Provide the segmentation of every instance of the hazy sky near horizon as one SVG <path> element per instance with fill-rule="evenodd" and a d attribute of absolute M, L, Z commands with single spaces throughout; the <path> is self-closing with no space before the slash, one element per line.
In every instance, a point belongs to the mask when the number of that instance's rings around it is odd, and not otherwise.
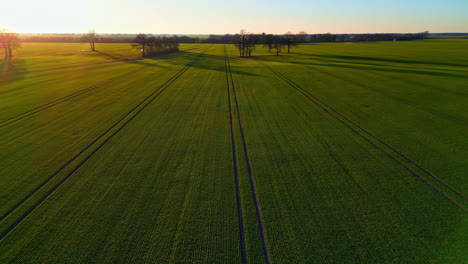
<path fill-rule="evenodd" d="M 211 0 L 24 0 L 22 1 L 5 1 L 1 6 L 4 11 L 0 18 L 0 26 L 21 33 L 78 33 L 93 29 L 100 33 L 132 33 L 213 34 L 235 33 L 242 29 L 257 33 L 263 32 L 278 33 L 305 31 L 309 33 L 327 33 L 416 32 L 428 30 L 432 32 L 468 32 L 468 0 L 305 0 L 239 0 L 233 1 Z"/>

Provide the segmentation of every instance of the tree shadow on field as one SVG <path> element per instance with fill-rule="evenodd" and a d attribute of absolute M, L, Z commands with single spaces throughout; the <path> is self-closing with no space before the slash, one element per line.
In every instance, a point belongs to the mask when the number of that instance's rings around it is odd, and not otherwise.
<path fill-rule="evenodd" d="M 12 58 L 5 58 L 0 60 L 0 95 L 15 91 L 19 89 L 12 89 L 8 84 L 12 82 L 15 82 L 26 78 L 24 75 L 15 75 L 16 72 L 20 72 L 26 70 L 26 63 L 24 59 L 19 59 L 14 57 Z"/>
<path fill-rule="evenodd" d="M 311 61 L 321 61 L 329 63 L 329 62 L 334 63 L 341 63 L 354 64 L 360 66 L 365 66 L 388 67 L 403 69 L 409 69 L 411 70 L 417 68 L 415 69 L 422 70 L 431 70 L 429 71 L 439 70 L 451 72 L 467 73 L 468 75 L 468 67 L 466 70 L 454 69 L 449 69 L 445 68 L 441 69 L 440 68 L 422 67 L 419 65 L 410 64 L 400 65 L 392 65 L 375 63 L 371 62 L 355 61 L 352 62 L 343 60 L 326 59 L 318 58 L 311 58 Z M 300 55 L 298 56 L 302 55 L 304 54 L 298 54 Z M 311 55 L 307 55 L 305 56 L 309 56 Z"/>
<path fill-rule="evenodd" d="M 371 57 L 358 56 L 340 55 L 320 55 L 314 54 L 316 55 L 305 55 L 307 56 L 311 56 L 325 58 L 329 58 L 347 60 L 358 60 L 365 61 L 386 62 L 391 63 L 412 64 L 433 65 L 440 66 L 463 67 L 468 67 L 468 65 L 466 64 L 448 63 L 444 63 L 429 61 L 414 60 L 396 59 L 383 58 Z"/>
<path fill-rule="evenodd" d="M 26 61 L 23 59 L 18 58 L 14 57 L 5 57 L 1 59 L 0 60 L 0 77 L 4 77 L 13 74 L 27 70 L 26 69 Z"/>
<path fill-rule="evenodd" d="M 193 68 L 205 70 L 217 71 L 224 72 L 226 71 L 225 64 L 225 57 L 220 55 L 194 53 L 183 51 L 178 52 L 173 54 L 182 54 L 185 58 L 189 58 L 190 61 L 195 59 L 195 62 L 190 66 Z M 231 72 L 239 75 L 256 76 L 258 77 L 259 75 L 245 71 L 240 70 L 232 67 Z M 164 62 L 174 65 L 178 65 L 183 66 L 187 65 L 187 60 L 169 60 L 169 59 Z M 160 59 L 157 57 L 152 58 L 147 59 Z"/>
<path fill-rule="evenodd" d="M 95 51 L 96 53 L 104 56 L 109 58 L 113 60 L 120 61 L 122 61 L 122 59 L 109 54 L 107 54 L 103 52 L 99 51 Z"/>
<path fill-rule="evenodd" d="M 107 57 L 116 62 L 121 62 L 131 64 L 141 65 L 145 66 L 161 68 L 168 68 L 164 66 L 157 64 L 145 62 L 146 59 L 153 59 L 151 58 L 140 57 L 130 58 L 121 58 L 99 51 L 94 51 L 100 55 Z M 164 54 L 161 56 L 166 55 L 168 54 Z"/>
<path fill-rule="evenodd" d="M 341 63 L 349 63 L 347 64 L 342 64 L 332 63 L 331 64 L 329 60 L 317 59 L 320 63 L 308 61 L 303 62 L 297 61 L 283 61 L 276 59 L 271 58 L 271 56 L 261 56 L 262 60 L 266 61 L 284 63 L 288 63 L 300 65 L 315 66 L 320 66 L 341 68 L 376 71 L 389 72 L 408 74 L 417 74 L 424 75 L 445 77 L 462 78 L 468 78 L 468 75 L 466 75 L 436 71 L 421 70 L 404 68 L 396 68 L 386 65 L 383 68 L 380 64 L 378 67 L 363 66 L 360 62 L 344 61 Z M 310 56 L 323 57 L 329 57 L 329 55 L 312 55 Z M 353 57 L 352 55 L 347 57 Z"/>

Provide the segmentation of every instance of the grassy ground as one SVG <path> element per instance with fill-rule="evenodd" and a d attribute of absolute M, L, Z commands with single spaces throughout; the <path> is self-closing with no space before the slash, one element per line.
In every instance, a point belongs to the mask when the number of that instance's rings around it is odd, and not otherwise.
<path fill-rule="evenodd" d="M 7 69 L 5 60 L 0 84 L 0 263 L 240 263 L 264 263 L 266 259 L 274 263 L 463 263 L 467 250 L 468 222 L 466 216 L 468 186 L 465 179 L 468 163 L 466 152 L 467 116 L 468 40 L 431 40 L 422 42 L 403 42 L 304 45 L 277 58 L 259 47 L 254 58 L 239 59 L 233 46 L 213 45 L 182 45 L 182 52 L 136 61 L 118 60 L 139 56 L 128 45 L 114 44 L 98 46 L 101 53 L 88 53 L 84 44 L 26 44 Z"/>

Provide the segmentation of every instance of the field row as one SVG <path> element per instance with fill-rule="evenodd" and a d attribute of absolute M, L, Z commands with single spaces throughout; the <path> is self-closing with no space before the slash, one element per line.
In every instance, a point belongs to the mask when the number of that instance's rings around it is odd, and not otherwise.
<path fill-rule="evenodd" d="M 181 52 L 147 60 L 121 62 L 104 67 L 93 66 L 5 77 L 0 92 L 0 161 L 0 252 L 0 263 L 72 262 L 81 263 L 125 262 L 154 263 L 387 263 L 395 262 L 432 263 L 462 262 L 466 251 L 467 207 L 465 172 L 467 167 L 464 145 L 467 124 L 465 91 L 457 86 L 431 84 L 430 80 L 455 85 L 468 77 L 465 66 L 428 64 L 428 71 L 458 71 L 457 76 L 435 74 L 416 80 L 430 83 L 427 87 L 413 83 L 422 72 L 398 72 L 399 79 L 393 79 L 393 72 L 381 73 L 382 65 L 349 67 L 350 61 L 317 62 L 317 57 L 330 56 L 335 45 L 311 45 L 287 56 L 274 57 L 261 50 L 257 58 L 237 59 L 235 47 L 220 45 L 198 45 Z M 399 68 L 399 62 L 381 59 L 379 63 L 392 64 L 386 68 Z M 356 64 L 369 63 L 370 56 L 355 58 Z M 361 46 L 349 48 L 346 60 Z"/>

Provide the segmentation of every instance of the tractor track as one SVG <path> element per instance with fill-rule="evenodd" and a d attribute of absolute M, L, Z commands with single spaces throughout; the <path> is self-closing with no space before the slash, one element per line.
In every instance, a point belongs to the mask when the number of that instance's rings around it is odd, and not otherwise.
<path fill-rule="evenodd" d="M 461 92 L 453 91 L 438 87 L 424 85 L 424 87 L 434 90 L 436 90 L 454 95 L 465 97 L 468 97 L 468 94 Z M 385 75 L 386 78 L 395 79 L 405 83 L 413 84 L 421 87 L 421 83 L 416 82 L 416 81 L 399 77 L 395 76 L 389 76 Z M 369 69 L 358 69 L 367 72 L 371 72 L 374 74 L 378 74 L 374 72 L 376 71 L 375 70 Z M 333 62 L 341 64 L 345 63 L 346 65 L 346 62 L 334 61 Z M 394 68 L 398 68 L 398 66 L 394 66 L 386 65 Z M 439 69 L 430 69 L 433 70 L 441 70 Z M 299 55 L 301 54 L 295 53 L 295 55 Z M 409 68 L 414 69 L 414 66 Z M 463 67 L 461 66 L 456 66 L 459 67 Z M 380 65 L 378 66 L 382 66 L 384 65 Z M 305 56 L 300 56 L 302 57 L 304 57 Z"/>
<path fill-rule="evenodd" d="M 450 202 L 461 209 L 468 214 L 468 210 L 462 205 L 453 199 L 444 192 L 432 184 L 422 176 L 406 165 L 401 161 L 379 146 L 350 125 L 353 125 L 397 154 L 405 160 L 415 166 L 451 191 L 458 197 L 465 201 L 468 200 L 466 196 L 420 165 L 389 145 L 379 138 L 355 123 L 351 120 L 325 103 L 293 81 L 259 59 L 257 60 L 266 68 L 278 77 L 284 81 L 303 95 L 310 101 L 319 107 L 338 121 L 347 127 L 356 134 L 364 139 L 380 151 L 393 160 L 423 182 Z"/>
<path fill-rule="evenodd" d="M 122 122 L 124 123 L 119 127 L 102 142 L 76 166 L 63 178 L 48 191 L 46 193 L 43 197 L 36 202 L 24 213 L 17 219 L 4 231 L 0 235 L 0 242 L 17 226 L 26 218 L 48 198 L 65 182 L 73 175 L 99 150 L 111 139 L 125 127 L 140 113 L 152 102 L 188 70 L 206 50 L 199 54 L 195 59 L 185 66 L 149 95 L 127 113 L 109 128 L 89 144 L 76 155 L 56 171 L 18 203 L 3 215 L 0 218 L 0 223 L 22 205 L 26 202 L 36 193 L 56 176 L 82 155 L 86 151 L 113 129 L 117 127 Z M 129 115 L 130 117 L 128 120 L 124 121 Z"/>
<path fill-rule="evenodd" d="M 270 264 L 271 262 L 271 256 L 264 226 L 265 226 L 263 216 L 260 205 L 259 198 L 256 187 L 255 179 L 254 179 L 252 166 L 247 146 L 245 133 L 244 132 L 242 120 L 237 96 L 234 83 L 233 76 L 229 60 L 229 57 L 225 49 L 225 54 L 227 70 L 229 74 L 232 91 L 232 94 L 234 99 L 239 126 L 242 142 L 244 152 L 245 160 L 247 167 L 252 196 L 254 201 L 255 209 L 256 213 L 257 223 L 259 227 L 260 237 L 262 242 L 263 254 L 265 259 L 265 263 Z"/>
<path fill-rule="evenodd" d="M 225 66 L 226 80 L 228 99 L 228 103 L 230 126 L 231 145 L 232 153 L 232 158 L 235 181 L 236 191 L 237 208 L 239 229 L 240 242 L 241 252 L 241 263 L 246 264 L 247 260 L 246 239 L 244 222 L 243 217 L 242 198 L 240 190 L 239 172 L 238 167 L 237 153 L 235 139 L 234 124 L 234 120 L 231 99 L 231 88 L 229 78 L 229 70 L 227 58 L 228 56 L 226 49 L 224 46 L 224 50 L 225 60 L 224 59 Z"/>
<path fill-rule="evenodd" d="M 0 128 L 4 127 L 31 116 L 35 114 L 67 101 L 74 98 L 93 90 L 100 88 L 112 82 L 122 78 L 140 70 L 142 70 L 138 68 L 123 74 L 101 82 L 75 92 L 50 102 L 34 108 L 22 113 L 12 117 L 0 122 Z"/>
<path fill-rule="evenodd" d="M 405 99 L 390 94 L 386 92 L 379 89 L 374 88 L 359 82 L 344 78 L 338 75 L 327 72 L 311 66 L 305 66 L 308 68 L 327 75 L 341 80 L 347 82 L 354 84 L 356 86 L 358 86 L 374 92 L 386 97 L 407 105 L 414 107 L 431 114 L 436 115 L 440 117 L 460 124 L 466 126 L 468 125 L 467 121 L 452 116 L 436 110 L 426 107 L 420 105 Z"/>

